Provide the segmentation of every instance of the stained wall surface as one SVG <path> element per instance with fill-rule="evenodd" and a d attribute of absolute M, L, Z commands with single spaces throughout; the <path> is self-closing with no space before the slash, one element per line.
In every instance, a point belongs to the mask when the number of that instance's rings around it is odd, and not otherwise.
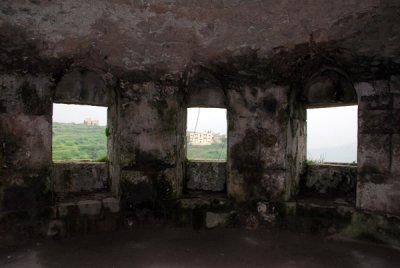
<path fill-rule="evenodd" d="M 366 56 L 379 54 L 384 57 L 398 57 L 398 45 L 396 39 L 391 38 L 398 30 L 398 25 L 392 22 L 397 19 L 396 9 L 400 6 L 397 0 L 369 0 L 363 1 L 353 0 L 317 3 L 310 1 L 297 1 L 293 0 L 275 1 L 241 0 L 229 1 L 221 0 L 204 2 L 193 0 L 188 1 L 170 0 L 130 1 L 126 0 L 100 1 L 89 0 L 55 1 L 17 1 L 7 0 L 1 2 L 0 13 L 2 33 L 6 45 L 10 45 L 16 51 L 27 43 L 37 50 L 37 55 L 28 55 L 48 59 L 63 59 L 74 58 L 89 67 L 115 72 L 151 70 L 166 70 L 170 72 L 180 72 L 187 64 L 204 63 L 232 52 L 242 54 L 244 48 L 256 49 L 259 56 L 265 58 L 282 49 L 291 49 L 296 45 L 312 41 L 317 43 L 332 42 L 334 46 L 349 49 L 351 53 Z M 3 61 L 12 64 L 12 56 L 8 55 Z"/>
<path fill-rule="evenodd" d="M 357 195 L 359 207 L 366 210 L 384 212 L 391 214 L 399 214 L 400 210 L 399 173 L 399 166 L 400 164 L 399 151 L 400 142 L 399 137 L 399 91 L 398 76 L 393 76 L 390 80 L 376 81 L 369 83 L 362 83 L 358 85 L 357 90 L 360 98 L 359 111 L 358 164 L 358 188 Z"/>

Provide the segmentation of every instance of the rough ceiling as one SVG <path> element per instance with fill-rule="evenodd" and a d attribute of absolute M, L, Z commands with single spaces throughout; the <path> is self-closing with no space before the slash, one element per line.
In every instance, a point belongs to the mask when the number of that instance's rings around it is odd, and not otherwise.
<path fill-rule="evenodd" d="M 202 65 L 207 66 L 212 62 L 227 65 L 219 69 L 228 73 L 232 65 L 232 58 L 247 57 L 245 61 L 269 63 L 278 56 L 284 60 L 281 64 L 293 65 L 315 54 L 327 55 L 333 51 L 343 63 L 366 58 L 367 65 L 386 66 L 386 69 L 395 68 L 400 64 L 400 1 L 394 0 L 314 0 L 207 0 L 152 0 L 148 1 L 120 0 L 70 0 L 66 1 L 36 0 L 3 0 L 0 4 L 0 35 L 1 69 L 25 69 L 31 73 L 40 67 L 55 68 L 53 64 L 69 66 L 73 65 L 113 73 L 135 73 L 154 71 L 171 74 L 182 72 L 190 66 Z M 279 71 L 291 71 L 282 67 Z"/>

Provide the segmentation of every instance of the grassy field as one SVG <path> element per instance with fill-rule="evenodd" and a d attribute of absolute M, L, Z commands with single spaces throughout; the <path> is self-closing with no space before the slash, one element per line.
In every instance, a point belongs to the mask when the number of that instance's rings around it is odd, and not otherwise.
<path fill-rule="evenodd" d="M 219 143 L 217 144 L 198 146 L 188 144 L 187 151 L 187 158 L 190 160 L 226 160 L 227 156 L 227 152 L 226 143 Z"/>
<path fill-rule="evenodd" d="M 105 133 L 106 127 L 104 126 L 90 126 L 82 124 L 64 123 L 53 123 L 53 160 L 85 160 L 83 159 L 94 160 L 105 159 L 107 150 L 107 138 Z"/>
<path fill-rule="evenodd" d="M 101 126 L 90 126 L 82 124 L 64 123 L 53 123 L 53 160 L 96 160 L 105 159 L 107 154 L 107 138 L 105 132 L 107 127 Z M 226 160 L 227 155 L 226 142 L 216 144 L 201 146 L 188 145 L 187 152 L 187 158 L 190 160 Z"/>

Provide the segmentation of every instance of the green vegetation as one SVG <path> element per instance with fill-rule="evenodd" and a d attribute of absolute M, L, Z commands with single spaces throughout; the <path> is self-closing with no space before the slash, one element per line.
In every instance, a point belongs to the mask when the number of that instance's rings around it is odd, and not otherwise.
<path fill-rule="evenodd" d="M 226 160 L 227 158 L 227 151 L 226 142 L 222 142 L 224 143 L 217 143 L 209 145 L 194 145 L 188 144 L 187 147 L 187 158 L 190 160 Z"/>
<path fill-rule="evenodd" d="M 82 124 L 66 123 L 53 123 L 53 145 L 52 143 L 53 160 L 86 160 L 107 161 L 107 147 L 106 126 L 90 126 Z"/>

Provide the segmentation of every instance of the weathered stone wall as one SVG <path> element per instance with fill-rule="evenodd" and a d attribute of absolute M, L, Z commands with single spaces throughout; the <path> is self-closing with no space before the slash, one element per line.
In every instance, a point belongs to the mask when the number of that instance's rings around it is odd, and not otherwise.
<path fill-rule="evenodd" d="M 122 198 L 129 204 L 138 204 L 147 203 L 152 204 L 158 200 L 166 200 L 179 196 L 182 192 L 182 164 L 178 154 L 180 141 L 183 137 L 178 136 L 178 122 L 179 108 L 178 104 L 179 92 L 177 87 L 150 82 L 142 84 L 123 83 L 119 102 L 117 135 L 119 143 L 120 182 L 114 182 L 120 186 Z"/>
<path fill-rule="evenodd" d="M 399 17 L 400 3 L 396 0 L 342 0 L 319 3 L 312 1 L 269 1 L 248 0 L 222 1 L 141 1 L 107 0 L 35 1 L 15 1 L 3 0 L 0 6 L 0 210 L 28 212 L 25 222 L 50 204 L 49 186 L 51 165 L 51 126 L 52 102 L 98 105 L 109 107 L 109 164 L 112 192 L 123 199 L 123 206 L 150 204 L 179 197 L 182 193 L 185 163 L 186 108 L 191 105 L 228 108 L 227 195 L 237 202 L 258 199 L 281 201 L 295 198 L 305 157 L 305 107 L 354 103 L 353 82 L 368 81 L 357 85 L 359 108 L 359 139 L 357 205 L 360 209 L 400 215 L 399 154 L 399 96 L 400 92 Z M 0 229 L 1 237 L 5 237 L 9 229 Z M 9 216 L 6 225 L 13 226 Z M 99 201 L 93 205 L 99 209 Z"/>
<path fill-rule="evenodd" d="M 289 117 L 288 108 L 288 88 L 268 84 L 257 86 L 242 86 L 228 90 L 228 180 L 227 184 L 229 196 L 238 201 L 242 201 L 253 198 L 274 199 L 283 200 L 285 195 L 285 185 L 288 178 L 285 152 L 287 144 L 286 136 Z"/>
<path fill-rule="evenodd" d="M 324 108 L 345 105 L 352 105 L 357 104 L 357 94 L 350 78 L 340 70 L 336 69 L 324 68 L 311 76 L 306 84 L 302 94 L 307 108 Z"/>
<path fill-rule="evenodd" d="M 0 142 L 1 146 L 0 153 L 0 207 L 2 211 L 17 210 L 31 210 L 43 206 L 42 202 L 46 201 L 47 185 L 50 176 L 51 160 L 51 116 L 52 112 L 50 88 L 53 84 L 47 76 L 39 76 L 7 74 L 1 74 L 0 79 Z"/>
<path fill-rule="evenodd" d="M 57 85 L 54 95 L 53 101 L 57 103 L 75 104 L 104 106 L 109 107 L 113 102 L 113 92 L 109 90 L 103 77 L 99 74 L 91 71 L 83 70 L 73 70 L 73 71 L 64 75 Z"/>
<path fill-rule="evenodd" d="M 33 2 L 4 0 L 1 4 L 0 16 L 3 35 L 12 37 L 16 48 L 30 40 L 38 50 L 35 56 L 50 58 L 75 58 L 90 69 L 134 71 L 148 69 L 179 71 L 192 62 L 203 62 L 227 52 L 238 51 L 244 47 L 257 49 L 259 55 L 266 56 L 275 49 L 283 46 L 289 48 L 312 40 L 316 42 L 336 42 L 352 54 L 375 55 L 383 53 L 387 56 L 398 57 L 396 38 L 390 38 L 400 30 L 391 23 L 398 18 L 396 10 L 399 6 L 398 0 L 338 0 L 334 2 L 324 2 L 284 0 L 278 2 L 273 0 L 260 1 L 256 0 L 212 1 L 200 2 L 195 0 L 179 1 L 155 1 L 99 0 L 95 2 L 90 0 L 48 1 L 37 1 Z M 21 32 L 26 32 L 26 38 L 17 38 Z M 13 59 L 5 58 L 6 63 Z M 10 26 L 17 29 L 8 30 Z"/>
<path fill-rule="evenodd" d="M 335 164 L 310 164 L 312 165 L 307 165 L 304 176 L 302 179 L 301 195 L 308 197 L 322 197 L 326 200 L 344 199 L 342 201 L 348 201 L 353 203 L 355 201 L 357 180 L 357 166 Z"/>
<path fill-rule="evenodd" d="M 51 79 L 45 76 L 19 75 L 2 73 L 0 77 L 0 246 L 10 244 L 17 240 L 22 241 L 33 233 L 37 233 L 39 228 L 36 220 L 46 214 L 52 200 L 48 185 L 50 179 L 51 161 L 51 94 L 50 89 L 52 85 Z"/>
<path fill-rule="evenodd" d="M 56 166 L 53 174 L 52 151 L 52 108 L 53 102 L 100 105 L 109 105 L 112 95 L 101 76 L 92 72 L 82 71 L 73 71 L 63 76 L 58 80 L 51 74 L 42 73 L 30 74 L 20 74 L 3 72 L 0 77 L 0 211 L 0 232 L 5 244 L 21 241 L 32 235 L 42 232 L 42 228 L 51 217 L 51 207 L 55 200 L 53 191 L 60 193 L 83 191 L 108 190 L 108 164 L 101 164 L 102 168 L 93 170 L 87 167 L 92 164 L 87 163 L 82 165 L 75 163 L 68 167 Z M 60 178 L 66 179 L 64 171 L 69 171 L 71 181 L 60 180 Z M 102 181 L 101 187 L 96 178 Z M 96 171 L 101 179 L 95 176 Z"/>
<path fill-rule="evenodd" d="M 57 203 L 52 207 L 51 220 L 47 227 L 46 235 L 55 239 L 77 233 L 95 233 L 107 231 L 116 231 L 121 227 L 120 206 L 118 199 L 104 195 L 92 196 L 91 199 L 72 199 L 67 202 L 61 202 Z"/>
<path fill-rule="evenodd" d="M 184 100 L 187 107 L 197 107 L 220 108 L 227 108 L 227 97 L 222 84 L 212 73 L 211 70 L 202 70 L 202 68 L 194 68 L 189 71 L 185 86 L 186 92 Z"/>
<path fill-rule="evenodd" d="M 400 172 L 400 108 L 399 104 L 400 88 L 399 80 L 398 76 L 392 76 L 390 80 L 377 81 L 366 83 L 359 83 L 356 88 L 359 96 L 359 125 L 358 148 L 358 175 L 357 206 L 362 209 L 392 214 L 400 214 L 400 182 L 399 178 Z"/>
<path fill-rule="evenodd" d="M 88 162 L 78 162 L 58 161 L 52 164 L 52 178 L 53 190 L 57 193 L 76 193 L 82 192 L 86 193 L 88 192 L 105 191 L 109 190 L 109 178 L 108 163 Z"/>
<path fill-rule="evenodd" d="M 306 111 L 304 103 L 298 99 L 298 91 L 292 88 L 289 97 L 288 117 L 286 137 L 287 141 L 285 154 L 286 160 L 286 168 L 287 178 L 285 184 L 285 200 L 287 201 L 295 198 L 299 192 L 300 177 L 303 171 L 306 158 Z"/>
<path fill-rule="evenodd" d="M 221 162 L 213 161 L 215 162 L 199 161 L 187 161 L 186 168 L 186 188 L 190 190 L 218 191 L 221 192 L 226 189 L 226 162 Z"/>

